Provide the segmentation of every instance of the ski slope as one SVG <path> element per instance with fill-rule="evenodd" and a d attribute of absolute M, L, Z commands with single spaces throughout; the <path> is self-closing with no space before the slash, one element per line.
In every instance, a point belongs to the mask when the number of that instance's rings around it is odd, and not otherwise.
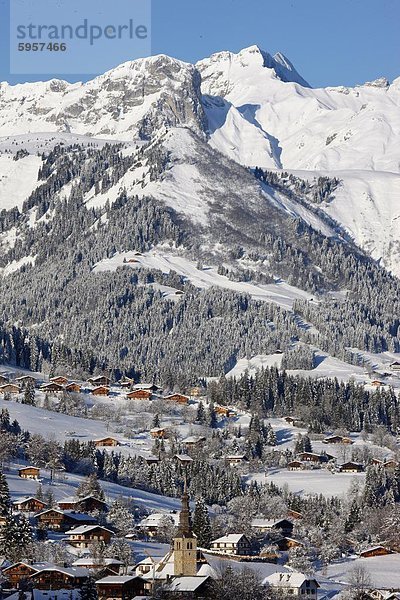
<path fill-rule="evenodd" d="M 182 276 L 200 289 L 208 289 L 214 286 L 242 293 L 246 293 L 256 300 L 272 302 L 286 309 L 291 309 L 295 299 L 301 299 L 312 300 L 312 295 L 282 281 L 274 284 L 254 284 L 246 282 L 231 281 L 228 277 L 218 274 L 216 267 L 204 266 L 201 270 L 192 262 L 181 256 L 156 249 L 143 254 L 133 252 L 117 253 L 111 258 L 101 260 L 93 266 L 93 271 L 97 273 L 105 271 L 115 271 L 118 267 L 127 266 L 134 269 L 139 268 L 157 269 L 164 273 L 173 271 Z"/>

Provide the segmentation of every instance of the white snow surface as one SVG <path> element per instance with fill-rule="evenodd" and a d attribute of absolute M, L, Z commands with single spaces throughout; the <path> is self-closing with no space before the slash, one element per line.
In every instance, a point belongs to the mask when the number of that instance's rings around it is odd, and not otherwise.
<path fill-rule="evenodd" d="M 9 154 L 0 154 L 0 208 L 9 209 L 15 207 L 21 208 L 23 203 L 38 184 L 38 173 L 41 162 L 41 158 L 35 155 L 29 155 L 17 160 L 13 160 L 13 155 Z"/>
<path fill-rule="evenodd" d="M 355 567 L 364 567 L 367 571 L 371 578 L 373 587 L 380 589 L 399 589 L 400 585 L 400 578 L 399 574 L 400 568 L 400 554 L 397 553 L 378 557 L 349 559 L 345 561 L 334 563 L 327 567 L 327 574 L 328 578 L 334 581 L 348 583 L 349 579 L 349 572 Z"/>
<path fill-rule="evenodd" d="M 199 147 L 189 141 L 186 127 L 200 134 L 201 144 L 207 138 L 211 147 L 244 166 L 291 170 L 306 178 L 323 174 L 338 177 L 343 182 L 328 205 L 320 207 L 342 225 L 355 242 L 396 274 L 400 275 L 400 77 L 389 84 L 384 78 L 353 87 L 311 88 L 285 56 L 278 52 L 274 57 L 252 45 L 237 53 L 219 52 L 193 65 L 162 55 L 127 62 L 88 82 L 71 84 L 60 80 L 12 85 L 0 83 L 0 160 L 0 208 L 19 207 L 37 185 L 37 172 L 41 159 L 33 154 L 16 162 L 3 151 L 25 148 L 32 153 L 49 149 L 56 143 L 87 142 L 91 140 L 100 145 L 109 140 L 140 143 L 140 131 L 144 118 L 161 135 L 175 126 L 183 130 L 166 137 L 164 147 L 173 154 L 173 164 L 161 181 L 150 181 L 145 165 L 131 170 L 112 188 L 104 194 L 89 192 L 86 199 L 88 206 L 103 206 L 108 198 L 112 203 L 124 187 L 131 194 L 150 195 L 163 201 L 199 225 L 208 225 L 210 183 L 193 160 Z M 278 194 L 271 199 L 286 212 L 300 217 L 326 235 L 333 235 L 332 229 L 312 212 Z M 215 176 L 210 182 L 228 198 L 231 191 L 229 180 L 218 182 Z M 199 71 L 201 78 L 202 104 L 196 79 Z M 239 190 L 243 197 L 250 195 L 248 185 Z"/>
<path fill-rule="evenodd" d="M 284 308 L 291 309 L 294 300 L 298 298 L 311 300 L 312 295 L 282 281 L 274 284 L 256 284 L 244 282 L 231 281 L 228 277 L 218 274 L 216 266 L 205 266 L 200 270 L 191 260 L 156 248 L 139 256 L 134 252 L 117 253 L 111 258 L 102 260 L 93 266 L 93 272 L 112 271 L 124 265 L 133 268 L 142 267 L 152 269 L 157 269 L 165 273 L 173 271 L 184 277 L 197 287 L 203 289 L 207 289 L 214 286 L 249 294 L 253 299 L 275 303 Z M 136 262 L 128 262 L 131 260 Z"/>

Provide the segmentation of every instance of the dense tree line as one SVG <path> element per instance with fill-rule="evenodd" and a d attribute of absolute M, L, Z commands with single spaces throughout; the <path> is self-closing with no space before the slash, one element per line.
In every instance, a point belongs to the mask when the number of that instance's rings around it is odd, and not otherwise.
<path fill-rule="evenodd" d="M 350 243 L 344 244 L 340 238 L 327 238 L 301 221 L 286 215 L 273 206 L 240 201 L 224 215 L 217 208 L 210 215 L 212 236 L 221 247 L 219 253 L 210 253 L 204 242 L 209 233 L 161 202 L 149 197 L 130 197 L 122 187 L 114 202 L 101 202 L 96 209 L 85 204 L 88 191 L 98 195 L 111 189 L 130 168 L 146 165 L 149 179 L 162 179 L 170 166 L 169 157 L 157 144 L 144 145 L 137 153 L 126 157 L 121 146 L 107 144 L 102 149 L 82 146 L 58 147 L 43 157 L 39 186 L 31 195 L 20 212 L 16 210 L 1 212 L 0 227 L 4 232 L 15 226 L 18 231 L 14 244 L 2 254 L 2 265 L 28 256 L 35 257 L 35 266 L 25 265 L 2 281 L 0 306 L 1 360 L 34 369 L 63 367 L 81 374 L 105 370 L 149 378 L 155 377 L 165 384 L 191 385 L 204 376 L 217 376 L 229 370 L 240 357 L 273 352 L 277 348 L 288 351 L 297 339 L 316 345 L 340 358 L 352 359 L 345 347 L 356 347 L 370 351 L 399 350 L 400 283 Z M 126 265 L 115 272 L 94 273 L 92 265 L 119 252 L 135 250 L 144 253 L 159 243 L 168 244 L 196 262 L 217 264 L 220 273 L 237 280 L 265 283 L 281 278 L 316 295 L 314 301 L 295 301 L 293 313 L 270 304 L 253 301 L 249 296 L 219 289 L 198 290 L 177 274 L 135 270 Z M 310 367 L 313 353 L 304 351 L 289 352 L 285 360 L 289 367 Z M 184 292 L 179 302 L 166 301 L 153 284 L 169 285 Z M 339 182 L 317 181 L 317 188 L 323 196 L 331 192 Z M 232 178 L 246 177 L 240 167 L 230 164 Z M 293 194 L 300 194 L 296 181 L 291 181 Z M 332 298 L 325 292 L 347 290 Z M 215 204 L 223 200 L 214 189 Z"/>
<path fill-rule="evenodd" d="M 300 420 L 307 424 L 311 431 L 320 432 L 337 428 L 344 428 L 350 431 L 371 431 L 376 425 L 382 425 L 396 433 L 400 425 L 399 401 L 394 391 L 377 389 L 371 392 L 353 382 L 346 383 L 340 382 L 336 379 L 320 379 L 290 375 L 285 370 L 280 371 L 276 368 L 263 368 L 250 377 L 247 372 L 238 378 L 222 378 L 217 382 L 209 383 L 209 396 L 215 403 L 239 406 L 263 416 L 275 416 L 294 415 Z"/>

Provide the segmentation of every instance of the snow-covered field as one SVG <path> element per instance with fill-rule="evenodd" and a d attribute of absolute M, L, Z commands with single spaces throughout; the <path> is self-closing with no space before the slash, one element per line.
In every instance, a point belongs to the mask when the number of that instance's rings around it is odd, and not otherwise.
<path fill-rule="evenodd" d="M 130 488 L 106 481 L 101 481 L 101 486 L 103 489 L 107 500 L 112 501 L 119 497 L 123 497 L 131 500 L 143 507 L 146 507 L 149 512 L 154 512 L 158 511 L 167 512 L 179 509 L 181 503 L 179 499 L 155 494 L 134 488 Z M 49 471 L 42 469 L 40 481 L 45 489 L 49 484 L 56 500 L 75 495 L 77 488 L 84 478 L 79 475 L 69 473 L 65 474 L 57 475 L 56 479 L 51 484 Z M 5 472 L 10 489 L 11 499 L 16 499 L 24 496 L 35 495 L 39 481 L 27 480 L 18 477 L 17 469 L 18 465 L 14 464 L 10 470 Z"/>
<path fill-rule="evenodd" d="M 364 567 L 370 576 L 372 581 L 372 587 L 383 589 L 400 589 L 400 554 L 390 554 L 390 555 L 375 557 L 350 559 L 345 561 L 334 563 L 328 566 L 327 572 L 328 578 L 334 581 L 348 583 L 349 573 L 355 566 Z"/>
<path fill-rule="evenodd" d="M 290 491 L 296 494 L 303 495 L 323 494 L 328 497 L 345 495 L 354 481 L 358 481 L 361 485 L 365 479 L 365 473 L 337 473 L 333 474 L 325 469 L 297 471 L 292 471 L 275 469 L 269 470 L 267 476 L 260 474 L 255 477 L 257 481 L 265 483 L 272 482 L 281 487 L 287 486 Z"/>

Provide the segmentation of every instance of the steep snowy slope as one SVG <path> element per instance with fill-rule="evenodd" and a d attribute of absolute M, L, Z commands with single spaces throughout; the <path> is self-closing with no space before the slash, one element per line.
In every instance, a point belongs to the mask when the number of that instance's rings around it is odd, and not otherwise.
<path fill-rule="evenodd" d="M 263 206 L 263 196 L 245 169 L 237 170 L 232 161 L 244 166 L 296 171 L 305 179 L 323 174 L 340 178 L 342 182 L 330 202 L 319 206 L 345 229 L 359 246 L 396 273 L 400 274 L 399 253 L 400 89 L 400 78 L 389 84 L 384 78 L 353 88 L 312 89 L 286 57 L 279 53 L 273 56 L 253 46 L 238 53 L 220 52 L 193 65 L 162 55 L 128 62 L 84 84 L 56 80 L 12 86 L 0 83 L 0 209 L 20 206 L 36 187 L 40 158 L 33 154 L 47 152 L 56 142 L 85 144 L 94 136 L 98 146 L 106 139 L 127 142 L 137 148 L 142 141 L 159 139 L 167 131 L 163 146 L 165 156 L 172 156 L 168 172 L 161 178 L 151 177 L 151 165 L 142 164 L 129 170 L 111 188 L 102 193 L 94 189 L 85 195 L 87 207 L 97 208 L 115 200 L 122 189 L 141 197 L 150 195 L 163 201 L 199 226 L 207 227 L 226 211 L 240 209 L 244 198 L 252 207 Z M 301 219 L 326 235 L 335 235 L 336 231 L 312 208 L 273 194 L 269 199 L 281 211 Z M 32 154 L 15 161 L 5 150 L 14 152 L 23 148 Z M 127 147 L 126 154 L 135 151 Z M 221 155 L 233 160 L 227 162 Z"/>
<path fill-rule="evenodd" d="M 221 52 L 199 62 L 197 66 L 202 76 L 203 103 L 208 118 L 210 145 L 244 165 L 283 169 L 296 172 L 303 178 L 317 177 L 321 174 L 340 178 L 342 183 L 329 204 L 319 206 L 346 229 L 358 245 L 396 274 L 400 276 L 400 150 L 400 77 L 390 85 L 384 78 L 352 88 L 311 89 L 299 83 L 298 76 L 288 77 L 282 81 L 266 60 L 264 52 L 254 45 L 236 54 Z M 303 208 L 292 203 L 290 209 L 304 219 Z"/>
<path fill-rule="evenodd" d="M 370 255 L 381 263 L 395 274 L 400 277 L 400 174 L 388 172 L 357 170 L 323 171 L 288 170 L 288 172 L 306 181 L 311 181 L 321 176 L 329 176 L 338 178 L 341 182 L 328 201 L 320 203 L 319 207 L 336 221 L 342 224 L 353 240 Z M 301 215 L 302 207 L 295 206 L 294 210 Z"/>
<path fill-rule="evenodd" d="M 390 85 L 385 79 L 352 88 L 343 87 L 319 89 L 311 89 L 297 83 L 298 76 L 287 82 L 280 81 L 275 70 L 266 66 L 265 55 L 256 45 L 235 54 L 228 52 L 218 53 L 197 63 L 202 79 L 202 93 L 211 96 L 220 96 L 224 98 L 226 115 L 224 119 L 220 117 L 218 130 L 224 129 L 225 145 L 220 142 L 221 131 L 210 131 L 211 143 L 227 154 L 234 152 L 237 130 L 232 124 L 233 117 L 228 118 L 229 112 L 238 111 L 248 123 L 275 142 L 275 159 L 280 161 L 280 167 L 291 169 L 368 169 L 398 172 L 400 164 L 398 142 L 400 134 L 400 78 Z M 265 154 L 263 147 L 259 145 L 259 154 L 249 166 L 271 166 L 271 161 Z M 219 107 L 215 108 L 206 98 L 206 111 L 211 122 L 215 121 L 214 111 L 222 111 Z"/>

